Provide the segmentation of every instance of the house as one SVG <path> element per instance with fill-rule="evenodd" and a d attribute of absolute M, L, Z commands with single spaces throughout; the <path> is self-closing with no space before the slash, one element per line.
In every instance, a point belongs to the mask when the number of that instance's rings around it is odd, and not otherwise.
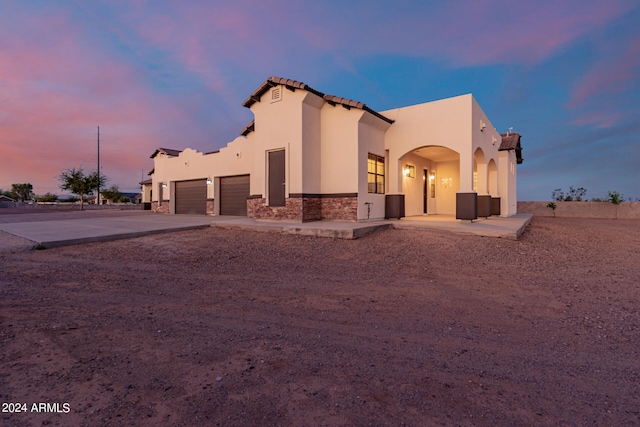
<path fill-rule="evenodd" d="M 158 148 L 151 156 L 154 162 L 150 185 L 145 183 L 154 211 L 179 214 L 245 215 L 257 219 L 300 221 L 329 220 L 358 221 L 430 214 L 444 214 L 467 220 L 494 215 L 509 216 L 516 213 L 516 165 L 522 162 L 519 133 L 499 134 L 471 94 L 385 111 L 377 112 L 360 102 L 323 93 L 301 82 L 278 77 L 269 77 L 244 101 L 243 106 L 251 109 L 254 117 L 237 138 L 218 151 L 204 153 L 188 148 L 181 150 Z"/>

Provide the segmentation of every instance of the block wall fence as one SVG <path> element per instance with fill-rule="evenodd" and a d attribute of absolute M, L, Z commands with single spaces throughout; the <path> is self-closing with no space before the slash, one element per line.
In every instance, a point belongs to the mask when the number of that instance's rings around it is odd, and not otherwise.
<path fill-rule="evenodd" d="M 556 201 L 555 217 L 570 218 L 598 218 L 621 219 L 640 219 L 640 202 L 623 202 L 618 205 L 615 205 L 609 202 L 564 202 Z M 520 201 L 517 208 L 518 213 L 529 213 L 535 216 L 554 217 L 554 211 L 546 205 L 551 202 L 540 202 Z"/>

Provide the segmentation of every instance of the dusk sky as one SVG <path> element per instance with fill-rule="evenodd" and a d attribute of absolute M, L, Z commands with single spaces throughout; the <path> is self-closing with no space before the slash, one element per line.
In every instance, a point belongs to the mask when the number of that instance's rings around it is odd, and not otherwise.
<path fill-rule="evenodd" d="M 627 200 L 640 198 L 640 4 L 637 0 L 515 1 L 498 0 L 444 1 L 334 1 L 90 0 L 1 0 L 0 5 L 0 189 L 8 190 L 12 183 L 32 182 L 36 194 L 61 193 L 57 177 L 62 169 L 82 166 L 87 171 L 97 168 L 97 126 L 100 130 L 102 172 L 123 191 L 136 192 L 154 164 L 149 157 L 157 147 L 214 151 L 235 138 L 254 116 L 241 103 L 270 75 L 303 81 L 318 91 L 359 101 L 378 111 L 472 93 L 499 132 L 504 133 L 511 127 L 522 135 L 524 163 L 518 166 L 518 200 L 549 200 L 554 188 L 586 187 L 588 197 L 606 197 L 608 189 L 621 192 Z"/>

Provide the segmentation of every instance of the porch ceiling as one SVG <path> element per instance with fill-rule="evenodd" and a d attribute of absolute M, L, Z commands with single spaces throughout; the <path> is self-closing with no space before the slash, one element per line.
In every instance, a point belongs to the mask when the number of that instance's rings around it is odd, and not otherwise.
<path fill-rule="evenodd" d="M 459 159 L 459 153 L 448 148 L 439 146 L 431 146 L 427 147 L 422 147 L 413 151 L 413 153 L 420 156 L 431 160 L 435 162 L 458 161 Z"/>

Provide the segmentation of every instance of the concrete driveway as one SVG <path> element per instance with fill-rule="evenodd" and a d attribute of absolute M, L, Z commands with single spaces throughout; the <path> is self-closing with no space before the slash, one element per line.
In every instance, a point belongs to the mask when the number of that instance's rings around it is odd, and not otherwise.
<path fill-rule="evenodd" d="M 0 230 L 10 234 L 33 242 L 33 246 L 52 247 L 82 243 L 112 240 L 135 237 L 149 234 L 209 227 L 211 223 L 211 217 L 200 215 L 165 215 L 139 210 L 119 210 L 107 209 L 103 210 L 65 211 L 41 211 L 22 209 L 8 210 L 0 209 Z"/>

